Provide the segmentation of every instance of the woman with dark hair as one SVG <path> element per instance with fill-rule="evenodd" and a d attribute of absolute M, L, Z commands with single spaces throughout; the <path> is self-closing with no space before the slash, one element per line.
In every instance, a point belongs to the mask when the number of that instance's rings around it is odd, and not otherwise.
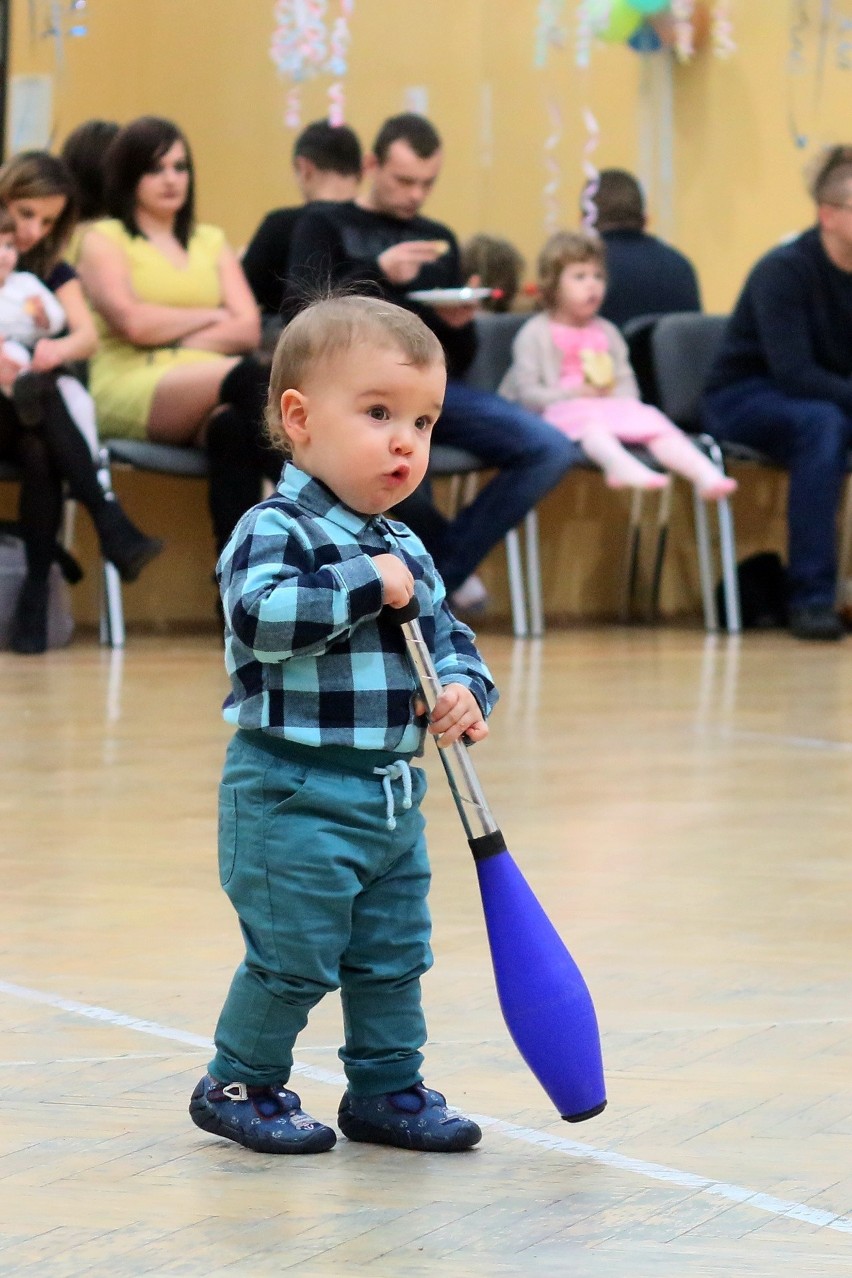
<path fill-rule="evenodd" d="M 61 150 L 61 159 L 71 174 L 76 188 L 80 221 L 73 237 L 72 246 L 65 255 L 68 260 L 75 262 L 82 236 L 88 224 L 107 215 L 105 184 L 105 157 L 110 145 L 121 128 L 116 122 L 97 119 L 91 119 L 81 124 L 68 136 Z"/>
<path fill-rule="evenodd" d="M 162 542 L 147 537 L 131 523 L 112 494 L 105 495 L 98 481 L 90 446 L 70 415 L 60 385 L 69 380 L 64 364 L 89 358 L 98 342 L 95 327 L 76 274 L 60 257 L 76 222 L 76 197 L 71 177 L 61 160 L 42 152 L 25 152 L 0 167 L 0 204 L 12 217 L 19 269 L 34 273 L 55 295 L 67 317 L 67 331 L 63 336 L 41 338 L 34 347 L 28 371 L 22 374 L 20 365 L 0 353 L 0 387 L 11 390 L 11 398 L 0 394 L 0 457 L 22 467 L 19 524 L 26 549 L 28 574 L 17 603 L 11 638 L 12 650 L 23 653 L 43 653 L 47 644 L 48 571 L 56 552 L 56 538 L 61 523 L 63 486 L 87 508 L 93 520 L 104 556 L 115 564 L 124 580 L 133 580 L 162 547 Z"/>
<path fill-rule="evenodd" d="M 172 122 L 155 117 L 141 117 L 120 130 L 107 156 L 107 199 L 112 219 L 95 223 L 85 236 L 79 262 L 80 274 L 101 323 L 101 346 L 91 365 L 91 385 L 103 434 L 171 444 L 204 446 L 208 452 L 210 504 L 217 550 L 221 550 L 238 518 L 259 499 L 261 476 L 278 479 L 281 461 L 267 445 L 261 428 L 269 374 L 252 359 L 239 357 L 259 346 L 260 316 L 241 268 L 221 229 L 195 222 L 193 161 L 186 138 Z"/>

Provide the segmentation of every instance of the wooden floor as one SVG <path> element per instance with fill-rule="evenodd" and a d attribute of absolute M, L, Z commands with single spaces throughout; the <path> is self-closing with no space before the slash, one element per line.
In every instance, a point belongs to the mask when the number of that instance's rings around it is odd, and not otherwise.
<path fill-rule="evenodd" d="M 186 1117 L 187 1098 L 208 1057 L 207 1042 L 241 946 L 215 867 L 215 790 L 227 731 L 217 713 L 226 686 L 216 639 L 132 640 L 122 659 L 86 641 L 43 660 L 0 655 L 0 720 L 2 724 L 0 1012 L 0 1275 L 340 1275 L 569 1275 L 574 1278 L 704 1275 L 852 1275 L 852 802 L 852 644 L 807 647 L 781 635 L 707 641 L 697 630 L 604 628 L 553 634 L 537 644 L 486 635 L 481 643 L 504 692 L 488 744 L 476 751 L 481 778 L 513 850 L 586 973 L 602 1023 L 610 1102 L 604 1115 L 578 1128 L 561 1123 L 508 1040 L 495 998 L 473 868 L 435 758 L 429 757 L 436 967 L 424 984 L 430 1023 L 427 1079 L 483 1119 L 483 1145 L 468 1156 L 425 1156 L 340 1142 L 332 1154 L 300 1159 L 262 1157 L 201 1134 Z M 341 1092 L 339 1003 L 331 997 L 318 1008 L 298 1050 L 297 1086 L 309 1111 L 331 1122 Z"/>

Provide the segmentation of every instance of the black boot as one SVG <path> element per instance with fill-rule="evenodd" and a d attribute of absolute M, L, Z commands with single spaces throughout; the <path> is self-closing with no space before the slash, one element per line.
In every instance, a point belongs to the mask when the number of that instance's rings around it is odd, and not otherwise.
<path fill-rule="evenodd" d="M 10 642 L 11 649 L 17 653 L 31 655 L 44 653 L 47 647 L 48 601 L 48 580 L 27 576 L 19 594 L 12 623 Z"/>
<path fill-rule="evenodd" d="M 115 500 L 108 497 L 93 516 L 104 558 L 114 564 L 124 582 L 132 582 L 136 580 L 144 567 L 162 551 L 164 543 L 161 539 L 148 537 L 135 526 Z"/>

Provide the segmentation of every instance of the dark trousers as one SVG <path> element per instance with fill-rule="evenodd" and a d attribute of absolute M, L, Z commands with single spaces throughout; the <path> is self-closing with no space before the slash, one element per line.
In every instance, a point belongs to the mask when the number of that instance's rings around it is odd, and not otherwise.
<path fill-rule="evenodd" d="M 735 442 L 756 448 L 789 471 L 788 528 L 790 606 L 833 606 L 836 590 L 837 562 L 836 518 L 846 470 L 847 453 L 852 443 L 852 419 L 837 405 L 829 401 L 795 398 L 783 393 L 770 379 L 754 378 L 708 394 L 704 402 L 704 425 L 717 440 Z"/>
<path fill-rule="evenodd" d="M 579 447 L 542 419 L 499 396 L 449 380 L 442 413 L 433 431 L 433 443 L 461 448 L 482 459 L 484 465 L 498 472 L 480 491 L 473 502 L 450 522 L 429 506 L 420 492 L 396 509 L 394 514 L 412 527 L 432 555 L 449 592 L 457 588 L 500 541 L 535 506 L 581 456 Z"/>

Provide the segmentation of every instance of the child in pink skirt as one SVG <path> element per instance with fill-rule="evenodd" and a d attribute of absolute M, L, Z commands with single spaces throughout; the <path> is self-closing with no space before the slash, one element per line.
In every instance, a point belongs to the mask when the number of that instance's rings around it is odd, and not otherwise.
<path fill-rule="evenodd" d="M 723 474 L 661 411 L 640 401 L 636 380 L 629 362 L 626 344 L 616 328 L 598 315 L 606 289 L 604 246 L 597 236 L 584 232 L 557 232 L 546 242 L 538 261 L 539 283 L 544 310 L 526 323 L 515 338 L 512 366 L 500 387 L 500 394 L 536 412 L 582 446 L 587 455 L 603 469 L 609 487 L 663 488 L 670 478 L 641 463 L 623 445 L 643 445 L 662 466 L 687 478 L 706 500 L 717 500 L 735 491 L 737 482 Z"/>

